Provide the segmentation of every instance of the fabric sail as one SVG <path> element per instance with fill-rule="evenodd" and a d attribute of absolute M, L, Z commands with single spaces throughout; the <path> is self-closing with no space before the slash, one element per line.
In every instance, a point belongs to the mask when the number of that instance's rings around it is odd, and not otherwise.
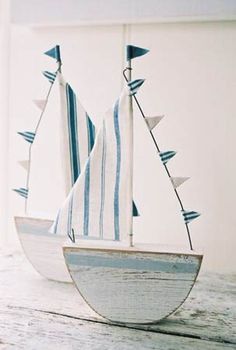
<path fill-rule="evenodd" d="M 95 129 L 93 124 L 87 113 L 77 98 L 72 88 L 65 80 L 60 72 L 58 72 L 55 79 L 49 100 L 47 102 L 43 117 L 33 141 L 31 152 L 30 175 L 28 197 L 28 214 L 51 218 L 55 217 L 59 206 L 64 201 L 70 190 L 80 173 L 89 155 L 94 143 L 95 133 Z"/>
<path fill-rule="evenodd" d="M 77 235 L 85 237 L 116 240 L 125 240 L 130 231 L 130 223 L 132 219 L 132 197 L 129 189 L 131 172 L 131 165 L 129 160 L 129 156 L 131 151 L 130 136 L 132 125 L 132 119 L 130 107 L 130 90 L 126 86 L 112 109 L 108 112 L 97 135 L 94 147 L 80 176 L 73 187 L 60 210 L 52 228 L 53 232 L 63 235 L 67 233 L 70 237 L 71 229 Z"/>

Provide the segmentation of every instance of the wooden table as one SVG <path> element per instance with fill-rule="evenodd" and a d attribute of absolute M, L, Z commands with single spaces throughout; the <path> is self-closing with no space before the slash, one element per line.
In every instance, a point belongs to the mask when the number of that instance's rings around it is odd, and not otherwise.
<path fill-rule="evenodd" d="M 236 349 L 236 275 L 201 274 L 188 299 L 180 309 L 167 319 L 155 325 L 149 326 L 136 326 L 128 327 L 111 324 L 94 313 L 83 300 L 73 285 L 49 281 L 43 278 L 34 270 L 20 251 L 0 251 L 0 349 L 65 350 L 69 349 L 84 350 L 90 349 L 113 350 L 143 350 L 147 349 L 170 350 L 201 349 L 205 350 L 224 349 Z"/>

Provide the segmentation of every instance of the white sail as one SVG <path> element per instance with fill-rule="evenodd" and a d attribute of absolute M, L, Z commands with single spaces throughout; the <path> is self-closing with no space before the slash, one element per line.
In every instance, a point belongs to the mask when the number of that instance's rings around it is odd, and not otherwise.
<path fill-rule="evenodd" d="M 130 233 L 130 223 L 132 219 L 132 195 L 129 189 L 129 182 L 131 171 L 131 165 L 129 161 L 130 150 L 130 133 L 132 126 L 132 119 L 130 107 L 130 93 L 128 88 L 126 87 L 112 109 L 108 112 L 96 139 L 95 145 L 81 174 L 71 191 L 64 204 L 61 208 L 53 227 L 54 231 L 60 234 L 69 234 L 73 228 L 75 234 L 86 237 L 117 240 L 124 240 Z"/>
<path fill-rule="evenodd" d="M 38 128 L 32 145 L 31 154 L 29 183 L 28 198 L 28 214 L 33 215 L 50 218 L 55 217 L 59 205 L 64 201 L 70 190 L 80 173 L 81 169 L 84 165 L 93 146 L 95 129 L 90 119 L 70 86 L 58 71 L 48 102 L 42 118 Z"/>

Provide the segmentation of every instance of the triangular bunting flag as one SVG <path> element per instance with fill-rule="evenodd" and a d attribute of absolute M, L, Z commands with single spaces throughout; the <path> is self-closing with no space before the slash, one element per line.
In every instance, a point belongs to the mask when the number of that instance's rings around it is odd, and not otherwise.
<path fill-rule="evenodd" d="M 18 161 L 19 164 L 27 171 L 28 171 L 29 165 L 29 160 L 21 160 L 23 161 Z"/>
<path fill-rule="evenodd" d="M 131 95 L 135 95 L 136 94 L 138 90 L 144 82 L 146 80 L 142 79 L 138 79 L 128 82 L 128 85 L 130 89 Z"/>
<path fill-rule="evenodd" d="M 46 100 L 33 100 L 34 104 L 41 110 L 44 110 L 46 104 Z"/>
<path fill-rule="evenodd" d="M 145 117 L 145 120 L 148 127 L 150 131 L 155 128 L 156 125 L 161 121 L 164 116 L 156 116 L 154 117 Z"/>
<path fill-rule="evenodd" d="M 147 49 L 142 48 L 131 45 L 127 45 L 126 49 L 127 57 L 127 61 L 128 61 L 134 58 L 144 55 L 150 51 Z"/>
<path fill-rule="evenodd" d="M 141 215 L 139 213 L 137 207 L 134 201 L 133 202 L 133 217 L 137 217 Z"/>
<path fill-rule="evenodd" d="M 44 53 L 45 54 L 55 59 L 60 62 L 61 61 L 60 54 L 60 47 L 61 46 L 57 45 L 56 46 L 49 50 Z"/>
<path fill-rule="evenodd" d="M 175 189 L 179 187 L 181 185 L 190 178 L 188 177 L 171 177 L 171 181 L 174 188 Z"/>
<path fill-rule="evenodd" d="M 34 132 L 30 132 L 26 131 L 24 132 L 18 132 L 18 134 L 22 136 L 27 142 L 32 143 L 33 143 L 35 137 L 35 133 Z"/>
<path fill-rule="evenodd" d="M 171 159 L 171 158 L 175 156 L 176 152 L 174 151 L 166 151 L 164 152 L 160 152 L 159 155 L 164 165 L 165 164 Z"/>
<path fill-rule="evenodd" d="M 48 79 L 50 83 L 54 83 L 56 77 L 56 73 L 52 73 L 47 71 L 43 71 L 43 75 Z"/>
<path fill-rule="evenodd" d="M 18 188 L 20 189 L 13 189 L 13 191 L 14 191 L 20 195 L 21 196 L 25 198 L 29 197 L 28 196 L 28 189 L 22 188 Z"/>
<path fill-rule="evenodd" d="M 183 210 L 182 213 L 184 218 L 184 222 L 187 224 L 191 222 L 193 220 L 200 216 L 201 214 L 197 212 L 193 211 L 189 211 Z"/>

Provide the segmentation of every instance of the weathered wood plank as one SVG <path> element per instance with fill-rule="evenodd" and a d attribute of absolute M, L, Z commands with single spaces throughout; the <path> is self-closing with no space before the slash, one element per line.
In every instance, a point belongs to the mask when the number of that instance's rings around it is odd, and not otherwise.
<path fill-rule="evenodd" d="M 11 251 L 0 256 L 0 349 L 11 349 L 9 343 L 16 344 L 14 348 L 25 349 L 51 348 L 45 346 L 43 336 L 50 341 L 52 336 L 52 348 L 63 343 L 63 349 L 81 348 L 86 349 L 115 349 L 186 349 L 194 348 L 194 343 L 196 349 L 230 349 L 236 347 L 236 310 L 235 306 L 236 276 L 228 276 L 213 274 L 202 275 L 185 303 L 174 315 L 154 326 L 137 327 L 151 332 L 143 332 L 137 331 L 137 337 L 133 329 L 118 333 L 120 340 L 116 336 L 117 328 L 110 325 L 105 328 L 107 322 L 92 311 L 85 303 L 71 284 L 58 283 L 46 280 L 36 273 L 20 251 L 13 254 Z M 86 337 L 90 338 L 92 333 L 96 333 L 93 344 L 87 339 L 90 347 L 86 347 Z M 102 340 L 101 333 L 106 342 L 109 336 L 112 342 L 103 346 L 101 344 Z M 194 338 L 207 339 L 211 340 L 203 343 Z M 167 338 L 174 334 L 181 335 L 172 339 Z M 132 339 L 137 339 L 133 344 L 125 341 Z M 34 348 L 31 343 L 32 334 L 35 344 Z M 94 320 L 99 326 L 93 328 Z M 54 338 L 56 333 L 58 337 L 58 344 Z M 151 342 L 147 340 L 151 333 Z M 84 328 L 87 335 L 82 335 Z M 158 338 L 152 337 L 153 333 Z M 128 344 L 125 348 L 122 344 Z M 58 313 L 54 315 L 49 313 Z M 187 339 L 187 343 L 183 340 Z"/>
<path fill-rule="evenodd" d="M 189 349 L 196 350 L 200 349 L 209 350 L 224 350 L 234 349 L 233 345 L 214 342 L 170 335 L 160 334 L 153 332 L 143 331 L 121 327 L 69 318 L 58 315 L 53 315 L 43 312 L 26 309 L 15 310 L 8 308 L 7 310 L 0 308 L 1 320 L 0 337 L 2 344 L 8 350 L 15 349 L 40 350 L 42 349 L 53 350 L 57 347 L 64 350 L 80 349 L 87 350 L 95 349 L 129 350 L 133 349 L 148 350 L 154 349 L 163 350 L 169 350 L 178 349 L 185 350 Z"/>

